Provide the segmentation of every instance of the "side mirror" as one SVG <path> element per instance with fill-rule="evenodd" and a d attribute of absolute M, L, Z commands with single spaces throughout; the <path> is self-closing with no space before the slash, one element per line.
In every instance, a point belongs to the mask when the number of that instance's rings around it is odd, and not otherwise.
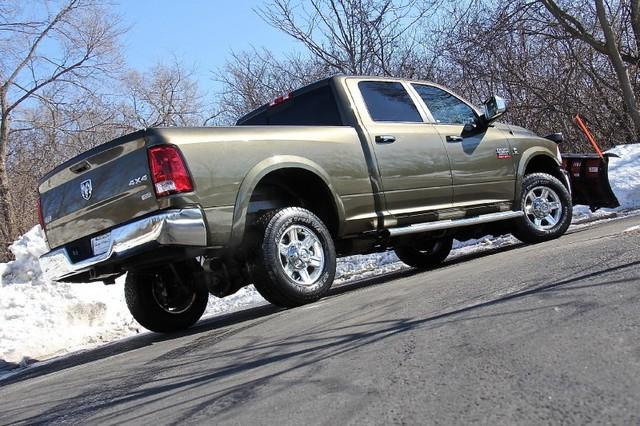
<path fill-rule="evenodd" d="M 558 133 L 553 133 L 545 136 L 543 137 L 554 142 L 557 144 L 560 144 L 564 142 L 563 134 L 560 132 L 556 132 Z"/>
<path fill-rule="evenodd" d="M 498 96 L 493 96 L 483 103 L 484 109 L 484 121 L 488 124 L 495 120 L 505 113 L 507 109 L 505 100 Z"/>

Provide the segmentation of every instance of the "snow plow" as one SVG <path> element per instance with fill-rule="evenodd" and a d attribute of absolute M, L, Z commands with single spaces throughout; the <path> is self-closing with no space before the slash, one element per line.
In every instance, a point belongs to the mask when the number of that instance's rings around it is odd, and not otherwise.
<path fill-rule="evenodd" d="M 568 173 L 572 191 L 572 199 L 573 205 L 587 205 L 593 212 L 602 207 L 615 208 L 619 206 L 619 202 L 611 188 L 608 176 L 608 166 L 609 158 L 616 154 L 603 154 L 602 157 L 597 154 L 574 154 L 562 153 L 562 167 Z"/>
<path fill-rule="evenodd" d="M 568 174 L 572 191 L 572 201 L 574 205 L 588 205 L 591 211 L 595 211 L 600 208 L 615 208 L 621 205 L 612 190 L 608 175 L 608 165 L 610 157 L 618 157 L 614 154 L 603 153 L 593 136 L 580 116 L 576 114 L 575 119 L 576 123 L 596 152 L 595 154 L 580 154 L 562 153 L 562 167 Z"/>

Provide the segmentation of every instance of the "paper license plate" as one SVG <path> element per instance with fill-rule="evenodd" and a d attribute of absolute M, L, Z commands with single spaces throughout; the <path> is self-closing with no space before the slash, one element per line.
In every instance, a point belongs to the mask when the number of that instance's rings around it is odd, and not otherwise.
<path fill-rule="evenodd" d="M 111 244 L 111 235 L 112 234 L 108 233 L 91 239 L 91 242 L 93 254 L 95 256 L 103 254 L 109 251 Z"/>

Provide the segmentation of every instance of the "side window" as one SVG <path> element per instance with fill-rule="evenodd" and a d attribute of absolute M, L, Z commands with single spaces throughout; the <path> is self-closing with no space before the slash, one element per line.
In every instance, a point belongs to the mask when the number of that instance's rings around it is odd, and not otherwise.
<path fill-rule="evenodd" d="M 476 114 L 472 108 L 462 101 L 449 93 L 437 87 L 417 84 L 413 84 L 413 86 L 427 106 L 437 123 L 442 124 L 460 124 L 473 123 L 476 119 Z"/>
<path fill-rule="evenodd" d="M 362 81 L 358 85 L 372 120 L 382 122 L 423 122 L 416 106 L 402 84 L 398 82 L 368 81 Z"/>

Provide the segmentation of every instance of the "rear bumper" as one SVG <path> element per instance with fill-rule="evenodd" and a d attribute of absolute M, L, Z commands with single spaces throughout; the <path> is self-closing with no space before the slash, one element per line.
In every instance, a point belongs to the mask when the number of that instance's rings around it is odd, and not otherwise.
<path fill-rule="evenodd" d="M 167 210 L 109 230 L 111 235 L 109 248 L 105 253 L 73 263 L 65 247 L 58 248 L 47 253 L 40 257 L 40 265 L 46 279 L 57 281 L 90 271 L 98 266 L 109 262 L 115 258 L 125 257 L 129 254 L 138 252 L 141 247 L 152 243 L 161 246 L 207 247 L 207 235 L 205 221 L 202 211 L 196 208 L 175 210 Z"/>

